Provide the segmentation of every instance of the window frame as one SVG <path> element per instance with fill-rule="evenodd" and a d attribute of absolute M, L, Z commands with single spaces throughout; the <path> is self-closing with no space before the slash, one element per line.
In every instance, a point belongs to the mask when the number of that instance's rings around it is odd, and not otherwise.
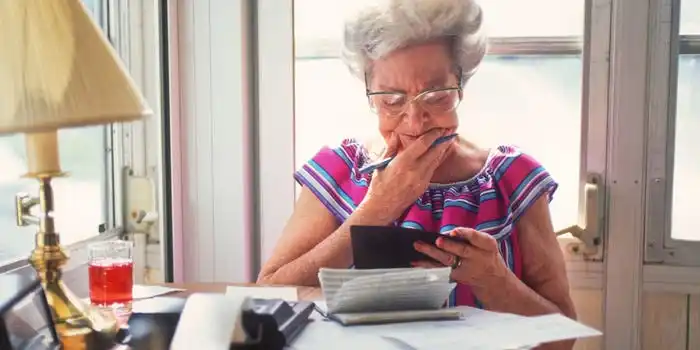
<path fill-rule="evenodd" d="M 121 190 L 113 192 L 113 197 L 116 204 L 115 217 L 119 226 L 124 227 L 124 235 L 135 243 L 136 282 L 153 278 L 157 281 L 173 281 L 175 250 L 173 245 L 172 194 L 170 188 L 172 177 L 171 121 L 170 58 L 169 23 L 169 0 L 144 1 L 133 3 L 116 0 L 101 0 L 108 4 L 110 25 L 109 37 L 131 75 L 153 112 L 151 116 L 139 121 L 110 125 L 114 142 L 114 153 L 116 167 L 112 168 L 112 178 L 121 186 Z M 139 201 L 139 194 L 127 192 L 128 177 L 146 177 L 152 182 L 156 201 L 154 210 L 158 213 L 158 219 L 148 232 L 132 232 L 128 230 L 129 224 L 125 204 L 132 200 Z M 151 269 L 158 270 L 159 275 L 148 274 Z"/>
<path fill-rule="evenodd" d="M 646 220 L 645 224 L 646 240 L 645 261 L 649 263 L 673 266 L 700 266 L 700 241 L 687 241 L 675 239 L 671 236 L 673 181 L 675 138 L 675 128 L 678 76 L 678 62 L 681 55 L 700 55 L 700 35 L 681 35 L 679 31 L 680 27 L 681 11 L 680 0 L 660 0 L 652 2 L 656 6 L 655 16 L 651 19 L 657 24 L 651 34 L 651 42 L 657 49 L 657 53 L 653 55 L 650 62 L 651 74 L 650 80 L 655 82 L 650 87 L 648 110 L 648 126 L 646 200 Z"/>

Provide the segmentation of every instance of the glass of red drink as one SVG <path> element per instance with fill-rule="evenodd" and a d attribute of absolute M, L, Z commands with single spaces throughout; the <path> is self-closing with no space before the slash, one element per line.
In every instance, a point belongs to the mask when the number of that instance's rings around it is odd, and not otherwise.
<path fill-rule="evenodd" d="M 130 303 L 132 301 L 133 279 L 133 242 L 118 240 L 94 243 L 88 246 L 89 256 L 89 282 L 90 298 L 92 303 L 98 305 L 109 305 Z"/>

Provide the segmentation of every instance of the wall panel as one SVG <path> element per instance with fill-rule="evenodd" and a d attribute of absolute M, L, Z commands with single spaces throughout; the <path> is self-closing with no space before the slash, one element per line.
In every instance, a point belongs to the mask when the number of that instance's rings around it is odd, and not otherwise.
<path fill-rule="evenodd" d="M 642 327 L 642 350 L 683 350 L 687 349 L 688 307 L 688 295 L 672 293 L 652 292 L 646 292 L 643 294 Z"/>
<path fill-rule="evenodd" d="M 691 295 L 675 293 L 657 292 L 644 292 L 642 303 L 642 350 L 695 350 L 700 349 L 700 295 Z M 578 314 L 578 321 L 599 330 L 603 330 L 603 295 L 601 290 L 593 289 L 575 288 L 571 292 Z M 601 337 L 578 340 L 574 348 L 576 350 L 603 350 L 603 341 Z"/>

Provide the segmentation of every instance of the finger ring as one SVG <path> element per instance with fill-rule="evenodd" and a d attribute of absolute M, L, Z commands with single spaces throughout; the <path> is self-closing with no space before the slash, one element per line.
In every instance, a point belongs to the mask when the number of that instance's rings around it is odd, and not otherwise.
<path fill-rule="evenodd" d="M 460 257 L 455 255 L 453 258 L 452 262 L 451 267 L 453 270 L 459 267 L 460 267 L 462 262 Z"/>

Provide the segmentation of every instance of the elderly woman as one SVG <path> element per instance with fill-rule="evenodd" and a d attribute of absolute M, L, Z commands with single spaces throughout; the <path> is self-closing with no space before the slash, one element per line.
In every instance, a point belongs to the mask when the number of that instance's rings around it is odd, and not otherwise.
<path fill-rule="evenodd" d="M 365 82 L 369 106 L 377 115 L 379 132 L 387 145 L 382 156 L 397 155 L 388 166 L 371 174 L 361 174 L 358 169 L 374 160 L 370 150 L 351 138 L 334 148 L 324 148 L 295 173 L 295 179 L 303 186 L 294 211 L 272 256 L 260 272 L 259 283 L 298 285 L 318 285 L 317 274 L 321 267 L 346 268 L 353 265 L 349 229 L 352 225 L 395 225 L 432 231 L 463 238 L 465 243 L 439 238 L 435 245 L 416 244 L 415 249 L 431 258 L 413 263 L 417 267 L 452 266 L 452 279 L 459 283 L 449 302 L 454 305 L 469 305 L 499 311 L 528 315 L 559 313 L 575 318 L 563 257 L 552 228 L 548 204 L 557 185 L 545 168 L 532 157 L 511 146 L 484 149 L 461 137 L 430 147 L 436 139 L 456 132 L 460 119 L 455 110 L 463 97 L 463 88 L 486 54 L 486 40 L 479 35 L 482 19 L 481 8 L 471 0 L 392 0 L 361 12 L 345 25 L 343 57 L 352 72 Z"/>

